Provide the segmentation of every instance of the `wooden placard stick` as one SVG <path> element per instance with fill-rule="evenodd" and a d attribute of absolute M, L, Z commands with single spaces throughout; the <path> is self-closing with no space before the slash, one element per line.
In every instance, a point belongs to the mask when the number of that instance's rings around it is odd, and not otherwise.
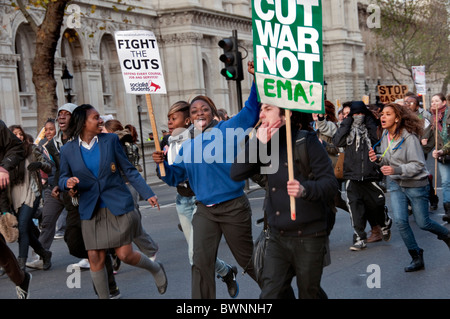
<path fill-rule="evenodd" d="M 155 147 L 156 151 L 161 151 L 156 123 L 155 119 L 152 105 L 151 96 L 150 94 L 146 94 L 146 98 L 148 113 L 151 125 L 154 138 Z M 165 176 L 165 172 L 164 163 L 160 163 L 159 165 L 160 173 L 161 176 Z"/>
<path fill-rule="evenodd" d="M 427 103 L 426 94 L 424 94 L 422 95 L 423 103 L 423 108 L 426 112 L 427 110 Z"/>
<path fill-rule="evenodd" d="M 292 140 L 291 125 L 290 110 L 285 108 L 286 128 L 287 151 L 288 167 L 288 173 L 289 181 L 294 181 L 293 156 Z M 295 198 L 294 196 L 290 196 L 291 219 L 292 220 L 296 220 L 296 211 Z"/>
<path fill-rule="evenodd" d="M 438 109 L 436 109 L 435 112 L 436 112 L 435 116 L 436 120 L 435 127 L 435 150 L 438 150 L 438 133 L 439 135 L 438 128 Z M 435 158 L 435 173 L 434 177 L 435 185 L 434 184 L 435 195 L 437 195 L 437 177 L 436 179 L 437 173 L 437 167 L 438 165 L 437 160 L 439 159 Z M 424 100 L 425 102 L 425 97 Z M 431 111 L 431 108 L 430 109 Z"/>

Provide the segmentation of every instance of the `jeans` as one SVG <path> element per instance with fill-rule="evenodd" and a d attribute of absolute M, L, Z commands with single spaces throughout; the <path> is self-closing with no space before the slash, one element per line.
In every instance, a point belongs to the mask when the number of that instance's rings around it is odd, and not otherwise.
<path fill-rule="evenodd" d="M 309 238 L 281 236 L 278 231 L 271 228 L 270 235 L 267 245 L 262 276 L 262 289 L 260 299 L 275 299 L 280 298 L 287 282 L 290 282 L 295 275 L 297 279 L 298 294 L 300 299 L 316 299 L 321 298 L 322 290 L 320 286 L 321 278 L 324 265 L 324 257 L 326 250 L 327 236 Z"/>
<path fill-rule="evenodd" d="M 442 189 L 443 195 L 443 203 L 450 203 L 450 164 L 445 164 L 438 162 L 438 167 L 441 178 Z"/>
<path fill-rule="evenodd" d="M 387 180 L 387 188 L 390 194 L 391 205 L 395 223 L 404 242 L 408 250 L 414 250 L 419 251 L 419 247 L 409 223 L 408 206 L 409 201 L 416 224 L 423 230 L 427 230 L 434 234 L 438 235 L 438 238 L 447 236 L 449 232 L 447 229 L 436 222 L 429 217 L 428 207 L 429 185 L 427 185 L 420 187 L 402 187 L 396 182 L 389 178 Z"/>
<path fill-rule="evenodd" d="M 184 235 L 188 244 L 188 253 L 189 259 L 191 266 L 193 263 L 193 243 L 192 220 L 193 216 L 197 209 L 195 196 L 188 197 L 177 194 L 176 199 L 176 208 L 181 226 L 183 230 Z M 215 268 L 216 273 L 223 277 L 227 274 L 229 270 L 228 266 L 225 262 L 216 257 Z"/>
<path fill-rule="evenodd" d="M 19 241 L 18 239 L 19 247 L 19 252 L 18 257 L 27 259 L 28 255 L 29 245 L 33 248 L 36 253 L 42 253 L 43 247 L 41 243 L 38 239 L 39 231 L 33 222 L 32 219 L 37 208 L 40 202 L 40 198 L 39 197 L 35 199 L 34 208 L 24 204 L 18 209 L 18 219 Z"/>

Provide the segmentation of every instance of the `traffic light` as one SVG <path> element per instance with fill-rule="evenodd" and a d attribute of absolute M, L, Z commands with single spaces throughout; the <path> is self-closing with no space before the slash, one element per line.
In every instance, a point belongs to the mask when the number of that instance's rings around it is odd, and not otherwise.
<path fill-rule="evenodd" d="M 223 49 L 223 53 L 219 58 L 226 66 L 221 70 L 221 74 L 228 80 L 241 81 L 243 80 L 242 57 L 238 49 L 238 42 L 236 36 L 231 36 L 233 37 L 225 38 L 219 41 L 218 45 Z"/>

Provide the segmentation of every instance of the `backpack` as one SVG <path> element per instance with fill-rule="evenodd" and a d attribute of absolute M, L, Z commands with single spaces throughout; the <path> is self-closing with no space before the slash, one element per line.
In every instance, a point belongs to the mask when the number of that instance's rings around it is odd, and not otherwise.
<path fill-rule="evenodd" d="M 314 180 L 314 175 L 311 170 L 309 163 L 308 154 L 306 144 L 306 140 L 309 132 L 305 130 L 298 130 L 296 135 L 294 148 L 293 150 L 294 160 L 294 164 L 296 168 L 300 173 L 304 177 L 308 180 Z M 335 222 L 335 215 L 337 211 L 334 199 L 330 199 L 327 203 L 327 231 L 329 235 L 334 226 Z"/>
<path fill-rule="evenodd" d="M 140 156 L 139 155 L 139 149 L 137 145 L 133 143 L 127 142 L 125 142 L 125 148 L 128 159 L 135 167 L 139 172 L 142 172 L 143 171 L 141 166 L 139 163 Z"/>

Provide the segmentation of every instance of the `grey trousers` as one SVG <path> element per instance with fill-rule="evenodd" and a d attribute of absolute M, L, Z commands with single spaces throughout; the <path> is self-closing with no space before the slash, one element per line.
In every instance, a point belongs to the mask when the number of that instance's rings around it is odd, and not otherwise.
<path fill-rule="evenodd" d="M 54 239 L 56 228 L 56 224 L 59 217 L 64 208 L 64 204 L 61 193 L 60 198 L 55 198 L 51 196 L 52 187 L 47 187 L 44 191 L 44 204 L 42 210 L 41 232 L 39 236 L 39 240 L 44 248 L 44 249 L 49 250 Z"/>
<path fill-rule="evenodd" d="M 216 299 L 215 273 L 215 262 L 220 241 L 223 234 L 235 259 L 242 268 L 246 268 L 248 274 L 256 281 L 252 260 L 253 244 L 251 218 L 251 209 L 247 196 L 243 196 L 209 207 L 197 201 L 197 211 L 194 215 L 192 222 L 193 228 L 193 255 L 192 278 L 192 299 Z"/>

